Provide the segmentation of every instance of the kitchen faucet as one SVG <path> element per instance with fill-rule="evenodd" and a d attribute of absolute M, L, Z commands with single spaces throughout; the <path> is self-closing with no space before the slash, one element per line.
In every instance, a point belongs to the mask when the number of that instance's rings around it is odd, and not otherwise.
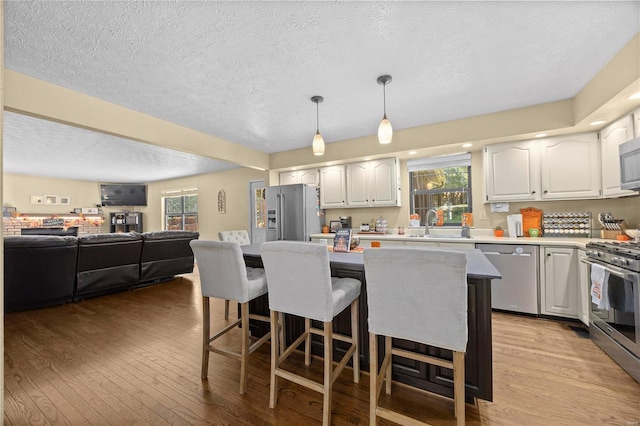
<path fill-rule="evenodd" d="M 429 217 L 432 212 L 436 217 L 436 221 L 437 219 L 437 213 L 435 209 L 429 209 L 426 214 L 425 221 L 425 233 L 424 237 L 427 238 L 431 237 L 430 236 L 429 227 Z M 435 219 L 433 223 L 435 224 Z"/>

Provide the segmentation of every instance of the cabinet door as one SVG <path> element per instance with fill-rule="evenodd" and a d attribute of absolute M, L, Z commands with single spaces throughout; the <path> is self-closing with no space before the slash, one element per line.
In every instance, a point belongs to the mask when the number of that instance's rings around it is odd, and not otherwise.
<path fill-rule="evenodd" d="M 397 160 L 394 158 L 370 161 L 369 171 L 369 190 L 371 205 L 376 206 L 400 206 L 399 198 L 398 169 Z"/>
<path fill-rule="evenodd" d="M 321 208 L 337 208 L 346 207 L 346 194 L 345 171 L 344 166 L 333 166 L 322 168 L 320 172 L 320 192 Z"/>
<path fill-rule="evenodd" d="M 578 301 L 578 283 L 577 260 L 576 249 L 569 248 L 547 247 L 544 250 L 544 256 L 542 268 L 542 288 L 541 286 L 542 310 L 543 314 L 553 315 L 574 318 L 578 318 L 578 309 L 577 305 Z"/>
<path fill-rule="evenodd" d="M 629 115 L 613 123 L 605 128 L 600 132 L 601 138 L 602 187 L 604 197 L 616 197 L 628 195 L 634 195 L 634 191 L 620 189 L 620 178 L 619 145 L 629 140 L 633 139 L 633 124 L 632 117 Z"/>
<path fill-rule="evenodd" d="M 486 201 L 516 201 L 535 200 L 539 198 L 539 161 L 537 145 L 537 141 L 526 141 L 522 142 L 492 145 L 485 147 L 484 160 Z"/>
<path fill-rule="evenodd" d="M 318 169 L 306 169 L 304 170 L 298 170 L 298 183 L 310 185 L 318 186 L 319 182 Z"/>
<path fill-rule="evenodd" d="M 578 199 L 597 198 L 601 196 L 600 185 L 601 179 L 599 154 L 597 134 L 590 133 L 588 134 L 568 135 L 560 137 L 540 140 L 540 145 L 541 161 L 540 159 L 542 199 Z"/>
<path fill-rule="evenodd" d="M 369 186 L 369 162 L 365 162 L 361 163 L 355 163 L 346 165 L 347 198 L 347 202 L 350 207 L 367 207 L 370 205 Z"/>
<path fill-rule="evenodd" d="M 281 172 L 279 176 L 280 181 L 280 185 L 283 185 L 294 184 L 298 183 L 298 172 L 296 171 L 288 171 L 284 172 Z"/>
<path fill-rule="evenodd" d="M 640 107 L 633 112 L 633 120 L 635 131 L 635 136 L 633 137 L 640 137 Z"/>
<path fill-rule="evenodd" d="M 588 259 L 585 250 L 580 249 L 578 252 L 578 317 L 585 325 L 589 325 L 590 290 L 590 279 L 588 266 L 581 261 Z"/>

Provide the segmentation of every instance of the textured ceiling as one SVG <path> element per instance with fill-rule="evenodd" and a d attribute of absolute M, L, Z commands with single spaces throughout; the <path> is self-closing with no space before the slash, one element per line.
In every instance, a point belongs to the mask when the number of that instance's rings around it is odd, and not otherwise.
<path fill-rule="evenodd" d="M 61 176 L 69 179 L 88 180 L 110 183 L 141 183 L 231 169 L 237 166 L 223 162 L 100 133 L 9 112 L 5 112 L 4 138 L 6 142 L 3 147 L 4 163 L 4 172 L 48 176 Z"/>
<path fill-rule="evenodd" d="M 575 96 L 640 29 L 640 2 L 545 1 L 545 2 L 167 2 L 167 1 L 5 1 L 5 67 L 239 144 L 269 153 L 310 146 L 315 131 L 315 105 L 308 98 L 321 94 L 326 99 L 320 106 L 320 128 L 327 143 L 374 134 L 382 114 L 382 88 L 376 82 L 378 75 L 390 73 L 394 81 L 387 88 L 387 112 L 396 130 L 565 99 Z M 39 139 L 52 146 L 54 133 L 64 140 L 64 131 L 87 132 L 58 125 L 34 131 L 47 136 Z M 14 140 L 11 131 L 5 135 L 5 169 L 12 169 L 12 145 L 32 144 L 34 140 Z M 114 143 L 115 137 L 83 136 L 96 143 Z M 32 137 L 30 131 L 13 129 L 16 138 Z M 154 156 L 143 157 L 154 170 Z M 49 126 L 47 123 L 28 123 L 30 127 Z M 158 165 L 162 171 L 169 161 Z M 8 128 L 16 117 L 7 120 Z"/>

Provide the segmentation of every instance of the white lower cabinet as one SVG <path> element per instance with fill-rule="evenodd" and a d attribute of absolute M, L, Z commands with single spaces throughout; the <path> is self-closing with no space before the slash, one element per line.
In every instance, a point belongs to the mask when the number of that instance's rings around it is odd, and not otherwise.
<path fill-rule="evenodd" d="M 585 325 L 589 325 L 590 292 L 590 278 L 588 265 L 582 262 L 582 260 L 587 259 L 586 251 L 578 248 L 578 297 L 579 301 L 578 310 L 578 317 Z"/>
<path fill-rule="evenodd" d="M 579 284 L 578 261 L 577 249 L 561 247 L 544 247 L 542 250 L 543 254 L 541 264 L 540 282 L 541 286 L 541 314 L 572 318 L 578 318 L 579 304 Z"/>

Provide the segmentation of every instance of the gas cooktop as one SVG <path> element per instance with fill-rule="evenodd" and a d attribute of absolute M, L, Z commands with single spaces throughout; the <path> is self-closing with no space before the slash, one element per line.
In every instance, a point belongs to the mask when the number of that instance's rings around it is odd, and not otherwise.
<path fill-rule="evenodd" d="M 603 262 L 615 265 L 636 272 L 640 272 L 640 243 L 633 241 L 609 241 L 605 242 L 589 242 L 586 246 L 588 258 L 597 259 Z"/>
<path fill-rule="evenodd" d="M 590 242 L 587 244 L 587 248 L 596 248 L 607 251 L 617 253 L 623 253 L 631 255 L 640 256 L 640 242 L 628 241 L 609 241 L 605 242 Z"/>

